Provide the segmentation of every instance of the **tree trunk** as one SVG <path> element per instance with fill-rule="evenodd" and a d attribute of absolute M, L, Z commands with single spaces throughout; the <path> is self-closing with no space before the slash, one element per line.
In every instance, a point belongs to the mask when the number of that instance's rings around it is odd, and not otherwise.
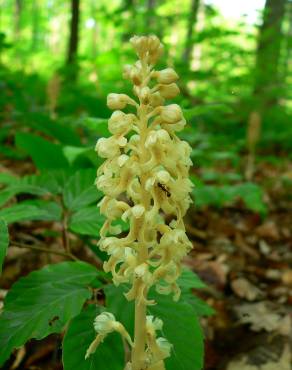
<path fill-rule="evenodd" d="M 190 66 L 191 60 L 191 56 L 193 48 L 193 40 L 194 29 L 197 22 L 198 16 L 198 12 L 200 4 L 200 0 L 191 0 L 191 3 L 189 16 L 187 26 L 187 32 L 185 41 L 185 45 L 182 58 L 185 63 L 189 66 Z"/>
<path fill-rule="evenodd" d="M 71 12 L 70 31 L 69 42 L 67 58 L 67 64 L 70 65 L 76 64 L 79 36 L 79 27 L 80 5 L 80 0 L 71 0 Z"/>
<path fill-rule="evenodd" d="M 256 60 L 254 89 L 253 93 L 257 107 L 263 111 L 268 107 L 277 104 L 279 97 L 280 97 L 279 84 L 280 70 L 279 72 L 281 46 L 283 38 L 282 25 L 285 12 L 285 7 L 287 0 L 266 0 L 262 26 L 260 27 L 259 34 Z"/>
<path fill-rule="evenodd" d="M 277 105 L 281 94 L 281 76 L 280 72 L 281 48 L 284 37 L 282 30 L 282 26 L 285 13 L 285 7 L 288 0 L 266 0 L 263 17 L 263 21 L 259 31 L 258 44 L 257 48 L 253 90 L 252 97 L 252 109 L 248 120 L 247 135 L 247 141 L 248 157 L 246 171 L 246 178 L 251 181 L 254 171 L 255 154 L 256 146 L 260 138 L 263 116 L 267 116 L 268 112 Z"/>

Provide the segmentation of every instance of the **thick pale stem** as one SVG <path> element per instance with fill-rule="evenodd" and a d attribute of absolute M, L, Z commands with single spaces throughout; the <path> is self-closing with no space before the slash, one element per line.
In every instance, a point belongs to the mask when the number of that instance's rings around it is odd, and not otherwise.
<path fill-rule="evenodd" d="M 146 344 L 146 313 L 147 309 L 145 301 L 136 298 L 135 303 L 135 318 L 134 341 L 134 346 L 132 352 L 132 370 L 145 370 L 145 362 L 146 356 L 145 352 Z M 145 143 L 147 128 L 147 111 L 145 106 L 140 105 L 138 111 L 140 134 L 140 161 L 142 165 L 146 160 Z M 138 257 L 139 263 L 143 263 L 147 261 L 148 257 L 148 250 L 146 245 L 140 239 L 140 248 Z M 147 210 L 148 207 L 148 196 L 145 192 L 145 184 L 146 178 L 142 174 L 141 179 L 141 185 L 142 191 L 141 198 L 141 202 Z M 144 64 L 143 70 L 144 84 L 146 83 L 147 77 L 146 69 Z M 141 278 L 137 278 L 136 282 L 139 285 L 145 285 Z M 145 300 L 147 297 L 147 289 L 145 286 L 144 294 Z"/>
<path fill-rule="evenodd" d="M 132 370 L 145 370 L 145 356 L 146 334 L 146 304 L 140 301 L 140 303 L 136 298 L 135 305 L 135 320 L 134 343 L 134 347 L 132 353 Z"/>

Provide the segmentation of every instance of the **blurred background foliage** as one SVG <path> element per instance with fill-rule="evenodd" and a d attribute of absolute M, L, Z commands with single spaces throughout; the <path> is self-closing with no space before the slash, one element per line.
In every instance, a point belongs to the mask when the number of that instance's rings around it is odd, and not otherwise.
<path fill-rule="evenodd" d="M 0 0 L 0 141 L 2 190 L 6 191 L 0 205 L 5 206 L 10 194 L 26 193 L 28 188 L 20 189 L 29 180 L 20 180 L 21 176 L 37 174 L 39 183 L 44 184 L 43 175 L 57 171 L 68 173 L 96 168 L 100 162 L 93 149 L 98 137 L 107 135 L 107 122 L 110 112 L 106 106 L 106 95 L 110 92 L 130 92 L 131 87 L 122 77 L 122 65 L 136 61 L 128 40 L 134 34 L 157 34 L 165 45 L 165 54 L 160 67 L 173 66 L 179 73 L 181 94 L 176 100 L 184 109 L 188 124 L 181 136 L 192 145 L 194 196 L 197 207 L 220 207 L 238 204 L 265 217 L 267 210 L 264 195 L 264 186 L 270 186 L 268 179 L 262 179 L 259 169 L 262 163 L 271 163 L 281 169 L 291 159 L 292 135 L 292 69 L 291 65 L 292 21 L 292 2 L 286 0 L 252 1 L 253 18 L 248 14 L 229 18 L 223 11 L 230 1 L 184 0 L 87 0 Z M 291 186 L 291 176 L 281 172 L 280 180 Z M 18 190 L 8 188 L 15 185 L 15 178 L 11 179 L 11 170 L 18 181 Z M 43 207 L 35 202 L 32 207 Z M 30 194 L 36 194 L 30 187 Z"/>

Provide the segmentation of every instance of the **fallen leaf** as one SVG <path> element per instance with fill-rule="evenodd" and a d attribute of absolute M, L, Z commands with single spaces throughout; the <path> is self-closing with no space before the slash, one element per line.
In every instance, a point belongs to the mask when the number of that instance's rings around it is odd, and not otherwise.
<path fill-rule="evenodd" d="M 268 221 L 263 224 L 257 227 L 255 231 L 258 236 L 262 238 L 265 238 L 273 240 L 279 240 L 279 236 L 280 237 L 278 229 L 274 221 Z"/>
<path fill-rule="evenodd" d="M 239 316 L 239 319 L 242 324 L 250 324 L 252 330 L 258 332 L 262 330 L 269 332 L 277 332 L 283 334 L 283 320 L 287 320 L 285 322 L 285 326 L 289 326 L 284 330 L 289 336 L 291 333 L 291 319 L 289 315 L 280 313 L 275 309 L 268 307 L 268 302 L 263 301 L 258 303 L 249 304 L 245 304 L 236 307 L 236 311 Z M 289 319 L 285 319 L 288 315 Z"/>
<path fill-rule="evenodd" d="M 249 301 L 253 301 L 258 298 L 263 297 L 263 292 L 258 288 L 247 280 L 243 278 L 236 278 L 238 279 L 234 279 L 231 283 L 231 287 L 233 291 L 234 291 L 236 295 Z"/>

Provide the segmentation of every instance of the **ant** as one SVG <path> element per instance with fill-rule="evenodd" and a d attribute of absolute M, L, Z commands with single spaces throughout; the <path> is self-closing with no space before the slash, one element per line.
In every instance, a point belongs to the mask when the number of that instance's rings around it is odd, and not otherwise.
<path fill-rule="evenodd" d="M 166 193 L 167 197 L 170 197 L 171 195 L 171 194 L 168 189 L 164 184 L 158 183 L 158 187 Z"/>

